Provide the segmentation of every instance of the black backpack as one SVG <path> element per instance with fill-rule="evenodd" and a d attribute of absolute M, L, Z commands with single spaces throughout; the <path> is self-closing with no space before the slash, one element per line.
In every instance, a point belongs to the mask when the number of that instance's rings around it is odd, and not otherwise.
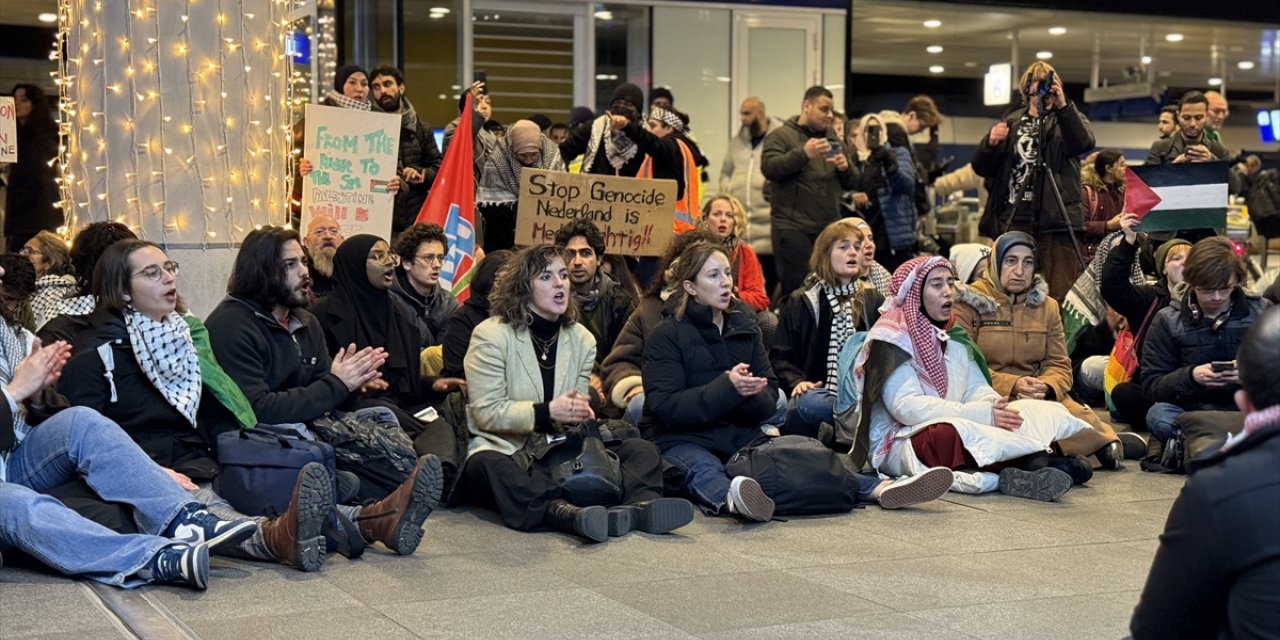
<path fill-rule="evenodd" d="M 408 477 L 412 471 L 417 459 L 412 443 L 391 410 L 383 408 L 367 408 L 352 412 L 331 411 L 313 422 L 312 429 L 318 438 L 334 448 L 337 470 L 351 472 L 360 478 L 360 488 L 357 497 L 360 502 L 381 499 L 397 489 Z"/>
<path fill-rule="evenodd" d="M 1259 173 L 1255 178 L 1246 198 L 1250 218 L 1259 234 L 1265 237 L 1280 237 L 1280 171 L 1272 168 Z"/>
<path fill-rule="evenodd" d="M 841 460 L 841 456 L 815 439 L 802 436 L 788 435 L 772 438 L 739 450 L 724 466 L 729 477 L 746 476 L 756 479 L 767 496 L 774 500 L 776 514 L 827 514 L 848 512 L 855 506 L 858 484 L 852 473 L 846 469 Z"/>

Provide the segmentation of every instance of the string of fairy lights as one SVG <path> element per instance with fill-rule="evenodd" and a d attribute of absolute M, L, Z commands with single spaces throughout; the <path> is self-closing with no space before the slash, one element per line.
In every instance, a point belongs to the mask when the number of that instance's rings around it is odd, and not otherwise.
<path fill-rule="evenodd" d="M 61 231 L 66 237 L 89 221 L 114 220 L 127 225 L 138 235 L 169 246 L 197 248 L 238 241 L 255 226 L 287 223 L 292 92 L 285 38 L 292 27 L 287 18 L 302 0 L 157 0 L 124 3 L 105 0 L 60 0 L 54 53 L 60 112 L 59 185 L 66 222 Z"/>

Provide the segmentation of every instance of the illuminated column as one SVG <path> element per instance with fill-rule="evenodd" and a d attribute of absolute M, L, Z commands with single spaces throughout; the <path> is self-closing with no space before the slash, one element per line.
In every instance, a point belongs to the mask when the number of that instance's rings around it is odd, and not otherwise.
<path fill-rule="evenodd" d="M 91 221 L 114 220 L 128 224 L 138 235 L 184 255 L 184 292 L 190 298 L 199 278 L 220 280 L 212 290 L 222 290 L 228 257 L 204 254 L 221 250 L 227 253 L 256 225 L 286 222 L 287 130 L 286 60 L 283 55 L 283 16 L 290 6 L 285 0 L 59 0 L 60 85 L 64 158 L 62 184 L 68 236 Z"/>

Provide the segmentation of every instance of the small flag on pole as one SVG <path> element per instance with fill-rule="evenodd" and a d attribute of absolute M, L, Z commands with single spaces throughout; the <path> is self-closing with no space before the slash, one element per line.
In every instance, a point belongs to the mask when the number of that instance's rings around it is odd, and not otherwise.
<path fill-rule="evenodd" d="M 1223 162 L 1147 165 L 1129 168 L 1126 175 L 1125 210 L 1140 216 L 1139 232 L 1172 231 L 1188 229 L 1221 228 L 1226 226 L 1226 215 L 1229 198 L 1227 181 L 1228 163 Z"/>
<path fill-rule="evenodd" d="M 473 166 L 474 154 L 472 135 L 472 96 L 467 93 L 463 110 L 453 137 L 428 195 L 415 222 L 438 224 L 443 228 L 450 246 L 439 276 L 442 282 L 456 297 L 459 302 L 464 302 L 469 296 L 469 288 L 477 245 L 474 198 L 475 194 Z"/>

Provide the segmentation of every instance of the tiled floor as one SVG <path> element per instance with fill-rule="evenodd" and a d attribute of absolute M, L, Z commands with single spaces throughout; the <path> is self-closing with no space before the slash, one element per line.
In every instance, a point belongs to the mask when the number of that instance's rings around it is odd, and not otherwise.
<path fill-rule="evenodd" d="M 210 590 L 203 593 L 174 588 L 150 588 L 127 594 L 161 606 L 201 638 L 580 638 L 1038 638 L 1123 638 L 1167 513 L 1184 478 L 1142 473 L 1132 461 L 1122 472 L 1099 472 L 1088 486 L 1075 488 L 1058 503 L 1044 504 L 998 496 L 949 496 L 941 502 L 897 512 L 863 508 L 848 515 L 745 525 L 729 519 L 699 517 L 676 536 L 634 535 L 591 547 L 556 533 L 525 534 L 504 529 L 488 512 L 456 511 L 432 515 L 422 548 L 412 557 L 395 557 L 373 550 L 357 562 L 334 556 L 321 573 L 307 574 L 283 567 L 216 558 Z M 0 570 L 0 638 L 121 638 L 122 633 L 82 584 L 44 573 L 9 566 Z"/>

